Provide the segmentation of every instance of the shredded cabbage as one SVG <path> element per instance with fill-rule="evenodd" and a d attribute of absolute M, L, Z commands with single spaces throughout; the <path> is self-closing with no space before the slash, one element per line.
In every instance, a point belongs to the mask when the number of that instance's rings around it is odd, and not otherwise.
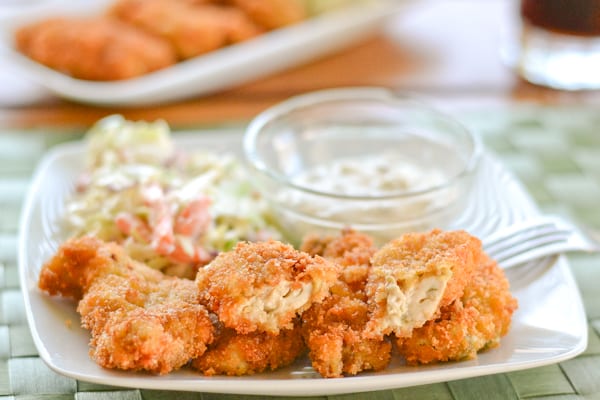
<path fill-rule="evenodd" d="M 115 241 L 123 245 L 130 256 L 168 274 L 193 277 L 197 269 L 211 260 L 218 252 L 230 250 L 240 240 L 254 241 L 280 237 L 265 202 L 249 184 L 249 178 L 236 157 L 230 154 L 217 154 L 204 151 L 186 153 L 178 151 L 173 143 L 168 125 L 162 121 L 152 123 L 128 121 L 119 116 L 111 116 L 98 122 L 86 135 L 86 168 L 77 185 L 77 191 L 67 203 L 64 218 L 70 236 L 93 235 L 107 241 Z"/>

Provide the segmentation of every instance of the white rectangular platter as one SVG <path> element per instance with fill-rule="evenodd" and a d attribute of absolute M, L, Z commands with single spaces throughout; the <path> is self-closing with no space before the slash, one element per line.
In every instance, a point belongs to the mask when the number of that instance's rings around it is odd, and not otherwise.
<path fill-rule="evenodd" d="M 55 0 L 46 2 L 40 6 L 26 9 L 23 15 L 0 21 L 0 53 L 4 62 L 13 62 L 26 77 L 62 97 L 81 102 L 106 106 L 138 106 L 162 103 L 207 94 L 265 76 L 308 61 L 348 46 L 353 43 L 380 28 L 385 18 L 404 9 L 415 0 L 392 0 L 356 1 L 347 6 L 316 16 L 294 25 L 268 32 L 248 41 L 226 47 L 176 64 L 170 67 L 136 78 L 120 81 L 102 82 L 77 79 L 46 67 L 24 56 L 14 49 L 13 33 L 19 26 L 53 15 L 68 15 L 72 16 L 95 15 L 101 13 L 112 0 L 89 0 L 83 1 Z"/>
<path fill-rule="evenodd" d="M 163 376 L 103 369 L 88 357 L 89 332 L 79 327 L 79 318 L 73 302 L 47 296 L 36 289 L 40 267 L 54 252 L 63 238 L 57 221 L 62 212 L 65 201 L 72 192 L 75 180 L 83 165 L 83 143 L 77 142 L 54 147 L 40 162 L 23 209 L 19 245 L 20 280 L 30 329 L 41 358 L 56 372 L 80 380 L 125 387 L 170 390 L 268 395 L 326 395 L 379 390 L 412 386 L 530 368 L 559 362 L 574 357 L 583 351 L 587 344 L 587 322 L 579 292 L 565 256 L 507 270 L 512 292 L 519 300 L 519 308 L 514 315 L 512 328 L 499 347 L 483 353 L 475 360 L 414 367 L 407 366 L 398 358 L 384 371 L 376 373 L 363 373 L 353 377 L 322 379 L 311 368 L 308 359 L 301 359 L 291 366 L 277 371 L 242 377 L 206 376 L 185 369 Z M 468 209 L 455 223 L 481 236 L 521 218 L 538 214 L 536 207 L 522 187 L 491 155 L 485 154 Z M 176 143 L 187 149 L 200 148 L 239 153 L 241 136 L 237 132 L 209 131 L 175 135 Z"/>

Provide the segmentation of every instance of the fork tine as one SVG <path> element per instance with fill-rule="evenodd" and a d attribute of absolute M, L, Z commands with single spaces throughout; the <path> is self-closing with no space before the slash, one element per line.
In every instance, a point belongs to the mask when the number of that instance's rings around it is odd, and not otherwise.
<path fill-rule="evenodd" d="M 519 232 L 515 232 L 509 237 L 503 240 L 498 241 L 492 245 L 484 245 L 484 248 L 488 253 L 493 254 L 501 253 L 507 251 L 511 251 L 511 249 L 519 248 L 532 241 L 539 240 L 543 240 L 543 238 L 550 236 L 555 240 L 567 240 L 569 236 L 573 234 L 572 231 L 560 229 L 551 226 L 547 226 L 542 229 L 530 229 L 526 231 Z"/>
<path fill-rule="evenodd" d="M 489 248 L 493 248 L 493 245 L 505 243 L 509 239 L 524 233 L 556 226 L 555 222 L 543 218 L 542 220 L 526 221 L 522 223 L 518 223 L 510 226 L 510 227 L 503 229 L 487 237 L 484 241 L 485 247 Z"/>
<path fill-rule="evenodd" d="M 498 263 L 503 269 L 508 269 L 533 260 L 541 259 L 548 256 L 553 255 L 557 255 L 571 251 L 573 251 L 573 247 L 567 244 L 562 243 L 564 244 L 558 245 L 553 244 L 553 245 L 541 247 L 526 253 L 522 253 L 517 256 L 510 258 Z"/>
<path fill-rule="evenodd" d="M 584 231 L 560 217 L 554 216 L 547 216 L 533 221 L 527 221 L 512 226 L 483 239 L 483 247 L 487 254 L 494 259 L 505 269 L 534 259 L 571 251 L 600 251 L 600 244 L 584 233 Z"/>
<path fill-rule="evenodd" d="M 568 245 L 568 236 L 561 233 L 557 234 L 550 233 L 543 236 L 533 237 L 521 242 L 517 245 L 509 248 L 505 248 L 498 252 L 490 253 L 492 258 L 499 262 L 508 259 L 512 257 L 516 257 L 523 253 L 536 250 L 539 248 L 552 245 L 559 245 L 563 244 Z"/>

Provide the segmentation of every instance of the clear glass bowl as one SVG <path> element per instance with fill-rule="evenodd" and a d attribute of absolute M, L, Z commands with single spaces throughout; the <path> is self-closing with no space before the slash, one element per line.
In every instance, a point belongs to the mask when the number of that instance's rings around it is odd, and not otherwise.
<path fill-rule="evenodd" d="M 382 88 L 360 87 L 319 91 L 295 97 L 262 112 L 248 126 L 243 143 L 246 160 L 251 167 L 254 183 L 273 207 L 274 215 L 288 240 L 296 244 L 308 233 L 336 233 L 347 227 L 370 234 L 380 243 L 409 231 L 422 231 L 437 227 L 444 229 L 463 209 L 472 184 L 480 153 L 480 143 L 472 133 L 457 121 L 409 97 Z"/>

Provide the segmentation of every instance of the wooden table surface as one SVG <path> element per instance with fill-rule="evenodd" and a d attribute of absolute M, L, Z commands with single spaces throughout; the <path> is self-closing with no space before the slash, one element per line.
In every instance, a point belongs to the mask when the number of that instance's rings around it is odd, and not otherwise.
<path fill-rule="evenodd" d="M 532 102 L 548 104 L 579 103 L 600 103 L 600 92 L 567 93 L 534 86 L 524 82 L 502 63 L 499 53 L 507 33 L 511 34 L 515 20 L 512 0 L 418 0 L 408 8 L 390 18 L 381 30 L 340 51 L 282 72 L 210 95 L 162 105 L 138 108 L 105 108 L 79 104 L 59 99 L 29 81 L 11 63 L 0 63 L 0 127 L 87 126 L 103 116 L 117 112 L 133 119 L 166 119 L 173 127 L 248 120 L 266 107 L 299 93 L 331 87 L 366 85 L 377 85 L 415 93 L 436 103 L 481 105 L 489 102 L 516 103 Z"/>

